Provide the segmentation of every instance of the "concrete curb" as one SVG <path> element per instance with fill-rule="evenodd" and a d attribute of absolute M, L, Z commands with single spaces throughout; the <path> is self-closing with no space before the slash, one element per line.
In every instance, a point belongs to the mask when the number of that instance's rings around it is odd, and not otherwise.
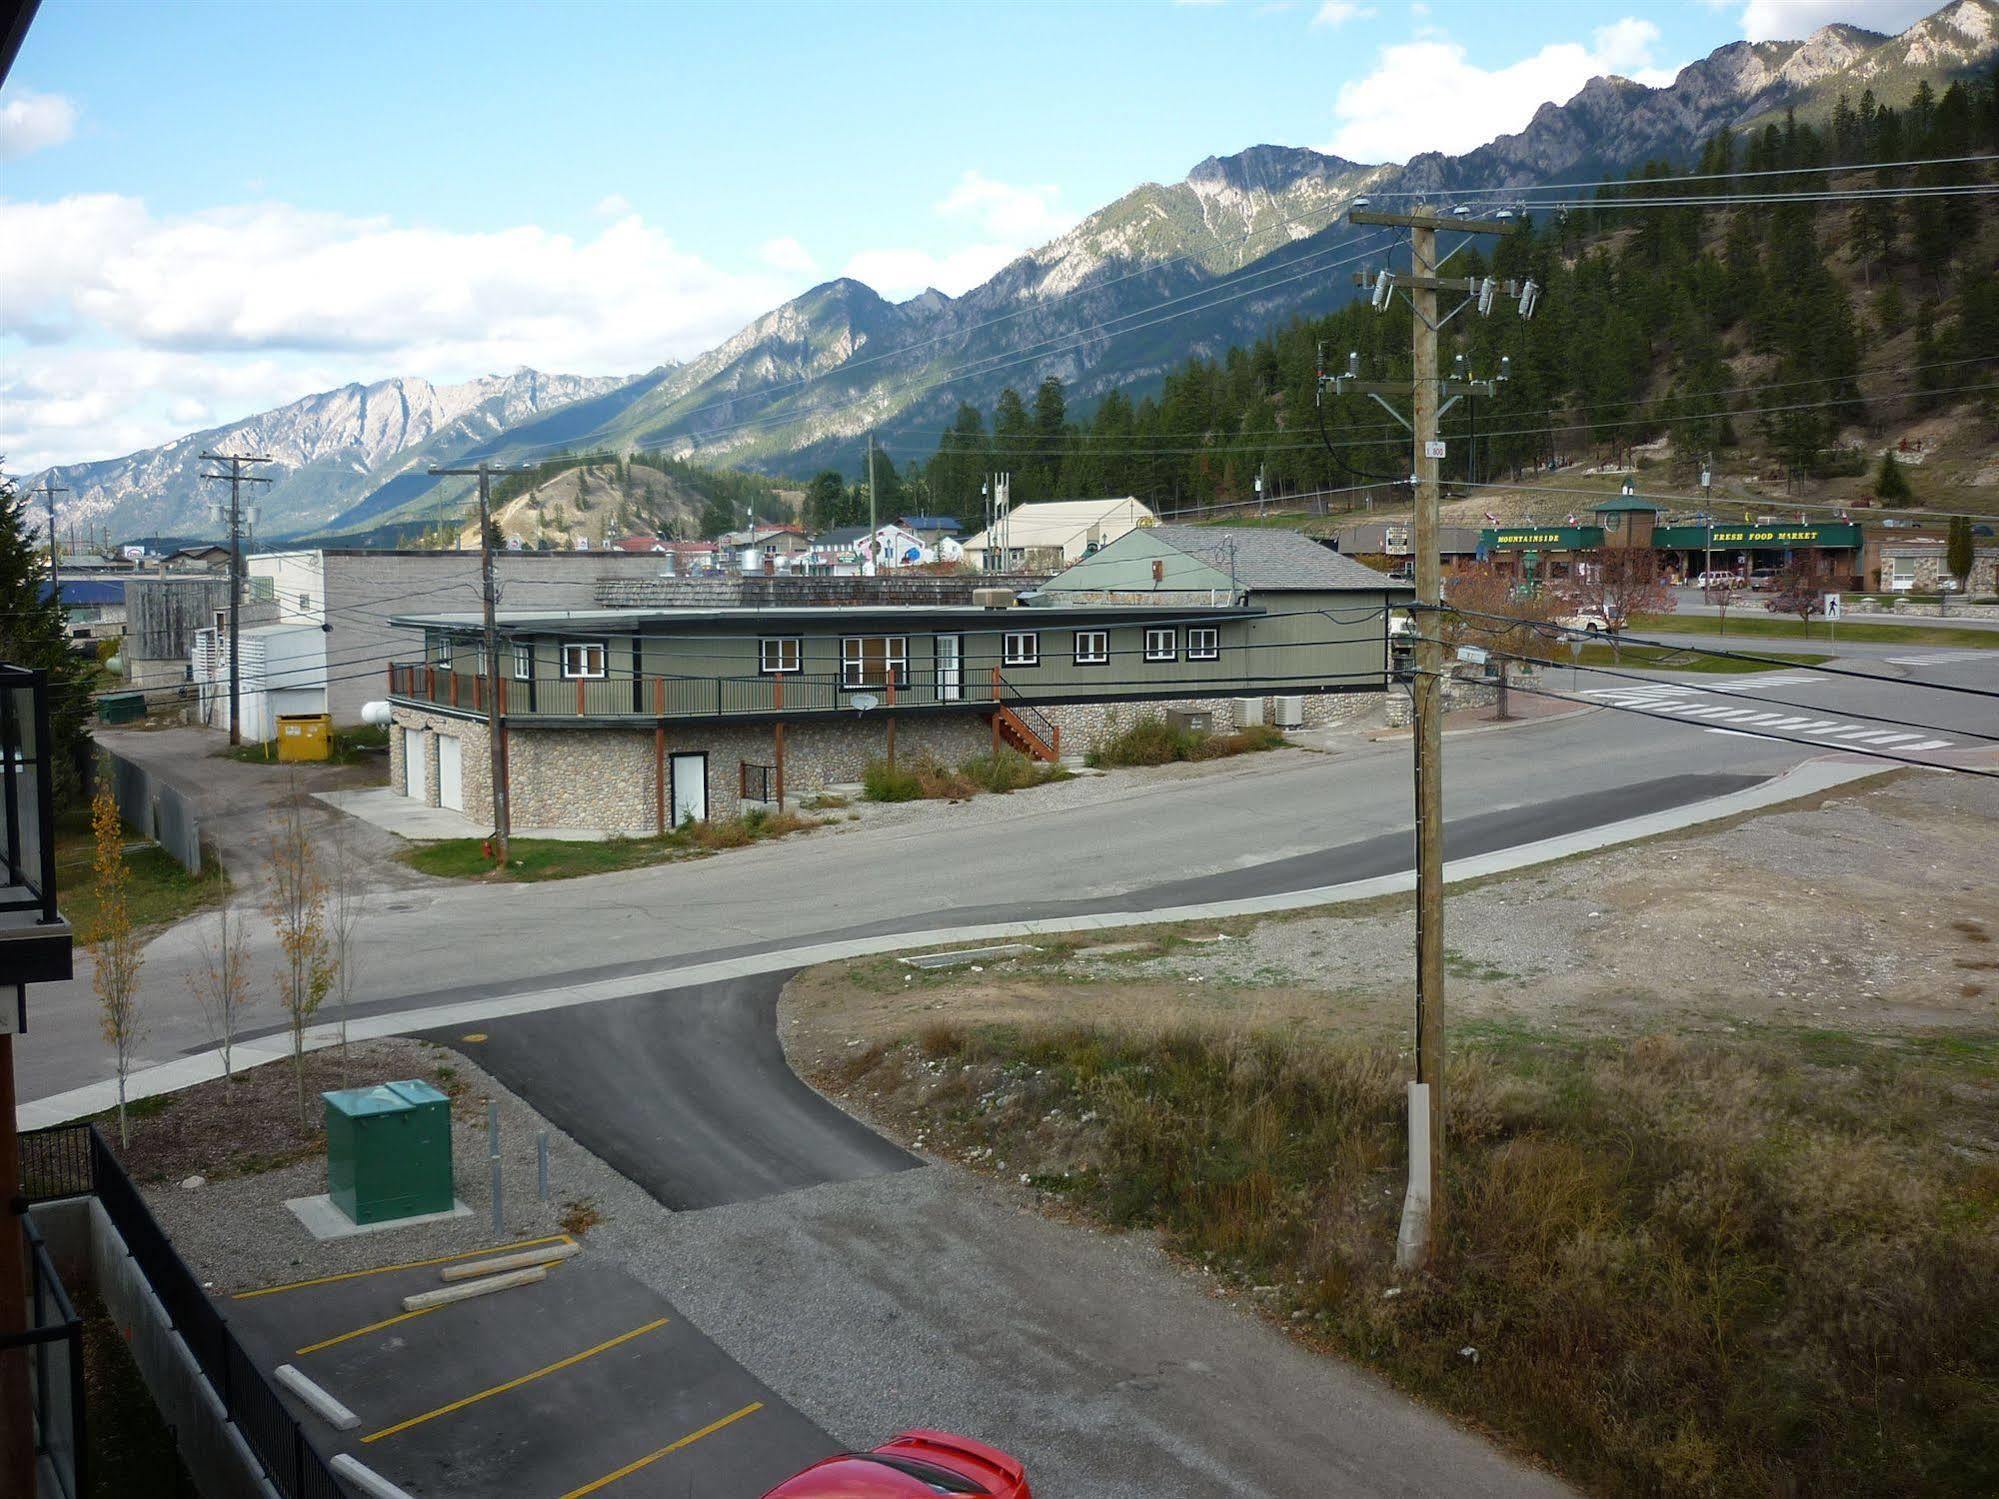
<path fill-rule="evenodd" d="M 372 1039 L 808 967 L 830 962 L 938 946 L 1001 942 L 1071 933 L 1267 914 L 1358 902 L 1414 890 L 1414 870 L 1362 880 L 1258 897 L 1185 906 L 897 933 L 809 945 L 697 964 L 663 966 L 641 973 L 543 990 L 371 1016 L 349 1022 L 350 1040 Z M 1906 767 L 1832 756 L 1804 762 L 1752 787 L 1707 800 L 1446 863 L 1447 885 L 1478 879 L 1777 806 Z M 115 1078 L 24 1103 L 17 1108 L 18 1127 L 24 1131 L 68 1122 L 116 1106 Z M 128 1101 L 176 1091 L 222 1076 L 220 1056 L 211 1050 L 138 1071 L 127 1079 Z M 233 1056 L 238 1071 L 290 1059 L 289 1041 L 281 1034 L 235 1045 Z M 339 1043 L 338 1027 L 320 1024 L 305 1032 L 305 1049 L 318 1050 Z"/>

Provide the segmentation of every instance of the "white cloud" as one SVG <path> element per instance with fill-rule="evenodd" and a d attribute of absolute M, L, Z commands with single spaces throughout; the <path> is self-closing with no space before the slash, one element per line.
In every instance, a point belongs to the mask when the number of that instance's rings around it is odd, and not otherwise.
<path fill-rule="evenodd" d="M 782 236 L 766 241 L 759 249 L 759 258 L 765 264 L 779 271 L 801 275 L 812 275 L 817 273 L 818 266 L 815 258 L 799 240 L 790 236 Z"/>
<path fill-rule="evenodd" d="M 945 217 L 976 222 L 987 235 L 1023 245 L 1039 244 L 1064 232 L 1076 223 L 1076 216 L 1057 207 L 1059 189 L 1052 185 L 1012 185 L 992 179 L 975 170 L 968 170 L 948 195 L 936 205 L 936 211 Z"/>
<path fill-rule="evenodd" d="M 1801 40 L 1817 29 L 1828 24 L 1845 23 L 1893 35 L 1939 8 L 1944 0 L 1746 0 L 1741 9 L 1740 24 L 1745 40 Z"/>
<path fill-rule="evenodd" d="M 765 270 L 729 273 L 684 250 L 633 213 L 581 239 L 528 225 L 474 234 L 307 212 L 284 204 L 263 204 L 158 218 L 138 198 L 89 194 L 46 203 L 0 202 L 0 328 L 7 378 L 0 396 L 0 448 L 13 468 L 128 451 L 187 431 L 186 419 L 167 413 L 171 401 L 204 400 L 220 420 L 351 379 L 411 374 L 450 381 L 526 364 L 557 372 L 631 371 L 705 351 L 796 290 L 796 276 Z"/>
<path fill-rule="evenodd" d="M 618 192 L 604 195 L 595 205 L 595 212 L 600 216 L 608 218 L 622 217 L 632 212 L 632 205 L 626 197 Z"/>
<path fill-rule="evenodd" d="M 1596 29 L 1590 43 L 1551 43 L 1527 58 L 1495 70 L 1474 65 L 1462 44 L 1432 38 L 1383 47 L 1371 74 L 1341 87 L 1334 108 L 1341 125 L 1324 150 L 1360 161 L 1404 160 L 1424 151 L 1462 152 L 1525 126 L 1543 102 L 1566 102 L 1592 77 L 1613 72 L 1656 87 L 1670 82 L 1676 69 L 1654 67 L 1652 59 L 1660 34 L 1654 22 L 1628 17 Z"/>
<path fill-rule="evenodd" d="M 78 112 L 74 104 L 62 95 L 21 92 L 0 106 L 0 161 L 13 161 L 37 151 L 63 143 L 72 136 Z"/>
<path fill-rule="evenodd" d="M 1350 0 L 1324 0 L 1311 21 L 1314 26 L 1339 27 L 1352 20 L 1372 18 L 1376 13 L 1373 7 L 1360 5 Z"/>

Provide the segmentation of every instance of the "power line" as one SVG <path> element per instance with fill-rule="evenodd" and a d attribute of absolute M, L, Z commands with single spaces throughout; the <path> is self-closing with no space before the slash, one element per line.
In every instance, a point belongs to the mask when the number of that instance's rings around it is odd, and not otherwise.
<path fill-rule="evenodd" d="M 1665 178 L 1632 178 L 1544 183 L 1529 186 L 1456 189 L 1445 195 L 1436 190 L 1394 190 L 1366 193 L 1371 198 L 1394 199 L 1414 198 L 1427 200 L 1446 195 L 1454 200 L 1485 198 L 1511 198 L 1534 192 L 1604 188 L 1642 187 L 1655 183 L 1675 183 L 1828 173 L 1857 172 L 1999 161 L 1999 155 L 1980 155 L 1926 158 L 1864 164 L 1830 164 L 1711 173 L 1674 174 Z"/>

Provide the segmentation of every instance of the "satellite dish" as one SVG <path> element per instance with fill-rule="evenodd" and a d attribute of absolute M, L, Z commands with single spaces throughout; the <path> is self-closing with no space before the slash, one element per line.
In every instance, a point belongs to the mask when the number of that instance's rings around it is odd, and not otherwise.
<path fill-rule="evenodd" d="M 849 700 L 851 706 L 858 712 L 864 713 L 880 706 L 880 698 L 871 693 L 856 693 L 851 696 Z"/>

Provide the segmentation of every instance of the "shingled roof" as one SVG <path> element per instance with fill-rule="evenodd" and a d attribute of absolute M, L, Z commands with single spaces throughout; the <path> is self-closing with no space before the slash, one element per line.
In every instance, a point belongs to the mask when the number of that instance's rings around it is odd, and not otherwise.
<path fill-rule="evenodd" d="M 1165 524 L 1147 529 L 1147 536 L 1225 573 L 1231 569 L 1230 542 L 1234 543 L 1233 572 L 1239 587 L 1253 591 L 1402 590 L 1403 585 L 1295 531 L 1257 527 L 1210 527 Z"/>

